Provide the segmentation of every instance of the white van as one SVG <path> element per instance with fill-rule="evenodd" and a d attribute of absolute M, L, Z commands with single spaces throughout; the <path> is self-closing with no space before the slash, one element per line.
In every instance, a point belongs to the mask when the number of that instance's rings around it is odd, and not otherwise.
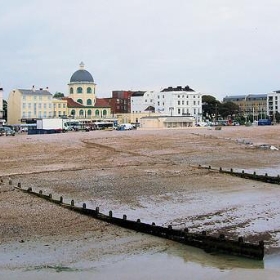
<path fill-rule="evenodd" d="M 125 124 L 120 124 L 118 128 L 118 130 L 132 130 L 134 128 L 132 124 L 128 123 L 123 123 Z"/>

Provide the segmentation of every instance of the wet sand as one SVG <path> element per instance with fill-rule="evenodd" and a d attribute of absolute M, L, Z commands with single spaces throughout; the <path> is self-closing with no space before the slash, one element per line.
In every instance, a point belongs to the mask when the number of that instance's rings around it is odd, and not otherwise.
<path fill-rule="evenodd" d="M 278 198 L 280 193 L 279 186 L 241 179 L 197 168 L 198 164 L 227 168 L 267 170 L 271 168 L 275 171 L 280 164 L 279 151 L 260 148 L 259 144 L 267 144 L 280 147 L 279 126 L 268 127 L 223 127 L 221 131 L 209 130 L 205 128 L 193 128 L 181 130 L 135 131 L 107 131 L 79 132 L 54 135 L 21 135 L 0 138 L 1 147 L 0 154 L 1 161 L 0 174 L 3 181 L 0 187 L 0 252 L 0 269 L 4 273 L 12 272 L 16 278 L 16 270 L 32 270 L 23 275 L 41 273 L 40 277 L 46 274 L 54 274 L 58 277 L 78 277 L 82 274 L 94 275 L 95 279 L 117 279 L 112 276 L 122 275 L 121 279 L 144 279 L 145 272 L 165 280 L 163 273 L 170 276 L 171 267 L 179 266 L 173 279 L 179 279 L 182 272 L 192 271 L 197 274 L 197 279 L 205 279 L 202 275 L 213 275 L 213 279 L 218 279 L 225 275 L 230 279 L 237 273 L 246 279 L 248 270 L 255 278 L 264 274 L 273 277 L 280 244 L 280 215 Z M 99 206 L 101 211 L 105 213 L 111 209 L 116 216 L 127 215 L 129 219 L 140 219 L 145 222 L 149 222 L 181 228 L 186 227 L 193 231 L 207 230 L 211 234 L 225 233 L 229 237 L 236 238 L 241 235 L 250 241 L 265 240 L 266 248 L 266 260 L 258 267 L 241 267 L 234 262 L 206 254 L 199 250 L 187 257 L 177 252 L 183 252 L 173 242 L 147 236 L 100 222 L 77 214 L 15 190 L 8 183 L 9 176 L 15 185 L 20 181 L 23 187 L 30 187 L 80 203 L 86 202 L 89 208 Z M 67 268 L 62 276 L 57 275 L 57 267 Z M 155 273 L 156 265 L 163 268 Z M 139 269 L 143 272 L 135 274 L 134 269 Z M 221 263 L 227 268 L 221 268 L 217 262 Z"/>

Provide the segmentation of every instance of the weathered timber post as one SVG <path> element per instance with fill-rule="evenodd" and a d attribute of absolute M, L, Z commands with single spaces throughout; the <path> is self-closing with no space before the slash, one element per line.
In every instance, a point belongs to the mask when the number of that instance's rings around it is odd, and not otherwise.
<path fill-rule="evenodd" d="M 225 235 L 224 234 L 220 234 L 219 237 L 220 240 L 225 240 Z"/>
<path fill-rule="evenodd" d="M 49 194 L 49 199 L 52 199 L 52 194 Z"/>
<path fill-rule="evenodd" d="M 21 188 L 21 184 L 22 183 L 18 182 L 18 188 Z"/>
<path fill-rule="evenodd" d="M 141 223 L 141 220 L 139 219 L 137 219 L 137 223 Z"/>
<path fill-rule="evenodd" d="M 111 211 L 109 211 L 109 217 L 112 218 L 113 216 L 113 212 Z"/>
<path fill-rule="evenodd" d="M 152 226 L 155 226 L 155 224 L 156 223 L 152 222 Z"/>
<path fill-rule="evenodd" d="M 40 190 L 39 193 L 41 196 L 43 194 L 42 190 Z"/>
<path fill-rule="evenodd" d="M 9 176 L 9 185 L 12 185 L 12 180 Z"/>
<path fill-rule="evenodd" d="M 220 167 L 219 172 L 222 172 L 222 167 Z"/>
<path fill-rule="evenodd" d="M 209 166 L 208 169 L 211 170 L 211 166 Z"/>
<path fill-rule="evenodd" d="M 99 214 L 99 207 L 96 207 L 96 213 Z"/>
<path fill-rule="evenodd" d="M 168 230 L 172 230 L 172 225 L 168 225 Z"/>
<path fill-rule="evenodd" d="M 123 216 L 123 220 L 127 220 L 127 215 L 124 214 Z"/>
<path fill-rule="evenodd" d="M 60 199 L 60 203 L 63 203 L 63 197 L 61 195 Z"/>
<path fill-rule="evenodd" d="M 32 187 L 29 187 L 27 190 L 27 192 L 32 192 Z"/>
<path fill-rule="evenodd" d="M 268 173 L 265 173 L 265 177 L 268 177 Z"/>
<path fill-rule="evenodd" d="M 86 203 L 83 203 L 83 209 L 86 209 Z"/>
<path fill-rule="evenodd" d="M 71 200 L 71 206 L 74 206 L 74 200 Z"/>
<path fill-rule="evenodd" d="M 244 241 L 243 237 L 239 237 L 238 240 L 239 244 L 243 244 L 244 242 Z"/>

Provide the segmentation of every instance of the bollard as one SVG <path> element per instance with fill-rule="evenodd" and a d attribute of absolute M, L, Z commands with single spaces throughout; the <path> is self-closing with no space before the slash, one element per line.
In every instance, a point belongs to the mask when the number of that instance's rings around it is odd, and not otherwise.
<path fill-rule="evenodd" d="M 86 209 L 86 203 L 83 203 L 83 209 Z"/>
<path fill-rule="evenodd" d="M 233 169 L 231 167 L 230 172 L 233 173 Z"/>
<path fill-rule="evenodd" d="M 13 179 L 9 178 L 9 185 L 12 185 L 12 180 Z"/>
<path fill-rule="evenodd" d="M 99 214 L 99 207 L 96 207 L 96 213 Z"/>
<path fill-rule="evenodd" d="M 41 189 L 39 192 L 39 193 L 41 196 L 43 192 L 42 191 Z"/>
<path fill-rule="evenodd" d="M 244 172 L 246 171 L 242 170 L 242 174 L 244 174 Z"/>
<path fill-rule="evenodd" d="M 253 175 L 256 176 L 256 171 L 254 171 Z"/>
<path fill-rule="evenodd" d="M 60 199 L 60 203 L 63 203 L 63 197 L 61 195 Z"/>
<path fill-rule="evenodd" d="M 220 240 L 225 240 L 225 235 L 224 234 L 220 234 L 219 237 Z"/>
<path fill-rule="evenodd" d="M 219 172 L 222 172 L 222 167 L 220 167 Z"/>
<path fill-rule="evenodd" d="M 209 166 L 208 169 L 211 170 L 211 166 Z"/>
<path fill-rule="evenodd" d="M 268 173 L 265 173 L 265 177 L 268 177 Z"/>
<path fill-rule="evenodd" d="M 142 221 L 139 219 L 137 219 L 137 223 L 140 223 Z"/>
<path fill-rule="evenodd" d="M 74 206 L 74 200 L 71 200 L 71 206 Z"/>
<path fill-rule="evenodd" d="M 123 220 L 127 220 L 127 216 L 125 215 L 123 215 Z"/>
<path fill-rule="evenodd" d="M 32 188 L 30 186 L 27 190 L 27 192 L 32 192 Z"/>
<path fill-rule="evenodd" d="M 49 194 L 49 199 L 52 199 L 52 194 Z"/>
<path fill-rule="evenodd" d="M 18 182 L 18 188 L 21 188 L 21 184 L 22 183 Z"/>
<path fill-rule="evenodd" d="M 155 224 L 156 223 L 152 222 L 152 226 L 155 226 Z"/>
<path fill-rule="evenodd" d="M 113 212 L 111 211 L 109 211 L 109 217 L 112 218 L 113 216 Z"/>

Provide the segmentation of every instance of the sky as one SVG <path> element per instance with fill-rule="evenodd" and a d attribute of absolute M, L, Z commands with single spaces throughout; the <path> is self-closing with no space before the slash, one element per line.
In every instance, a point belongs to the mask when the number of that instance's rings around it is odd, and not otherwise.
<path fill-rule="evenodd" d="M 31 89 L 33 85 L 37 88 L 49 88 L 50 93 L 62 92 L 68 95 L 68 84 L 73 73 L 79 69 L 79 64 L 83 61 L 86 69 L 91 73 L 96 84 L 96 97 L 110 97 L 113 90 L 158 90 L 170 86 L 188 86 L 203 94 L 211 95 L 220 100 L 227 95 L 236 95 L 254 93 L 266 93 L 280 89 L 280 0 L 117 0 L 50 0 L 46 1 L 34 0 L 2 0 L 0 11 L 0 85 L 4 90 L 4 100 L 8 97 L 10 91 L 17 88 Z"/>

